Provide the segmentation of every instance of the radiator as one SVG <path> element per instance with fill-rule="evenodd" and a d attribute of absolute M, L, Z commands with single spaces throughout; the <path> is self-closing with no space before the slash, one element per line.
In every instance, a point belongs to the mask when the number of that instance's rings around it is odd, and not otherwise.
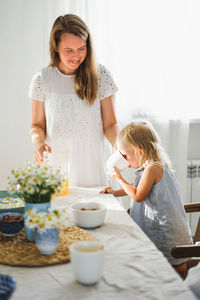
<path fill-rule="evenodd" d="M 188 160 L 187 163 L 187 202 L 190 203 L 200 202 L 200 160 Z M 195 231 L 199 217 L 199 212 L 195 213 L 187 214 L 191 229 L 193 236 L 195 232 Z"/>

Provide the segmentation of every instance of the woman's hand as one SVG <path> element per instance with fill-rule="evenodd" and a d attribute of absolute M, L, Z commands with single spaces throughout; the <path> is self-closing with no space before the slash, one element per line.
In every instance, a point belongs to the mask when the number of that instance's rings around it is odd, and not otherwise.
<path fill-rule="evenodd" d="M 46 144 L 43 144 L 39 149 L 35 151 L 33 155 L 34 161 L 38 163 L 39 164 L 43 163 L 44 162 L 44 158 L 43 153 L 46 152 L 51 153 L 51 147 Z"/>
<path fill-rule="evenodd" d="M 118 180 L 122 179 L 121 173 L 120 173 L 118 169 L 114 166 L 113 168 L 109 173 L 109 174 L 114 180 Z"/>
<path fill-rule="evenodd" d="M 109 194 L 113 194 L 115 196 L 116 191 L 112 189 L 112 186 L 111 188 L 110 186 L 105 188 L 101 191 L 99 192 L 102 194 L 106 193 Z"/>

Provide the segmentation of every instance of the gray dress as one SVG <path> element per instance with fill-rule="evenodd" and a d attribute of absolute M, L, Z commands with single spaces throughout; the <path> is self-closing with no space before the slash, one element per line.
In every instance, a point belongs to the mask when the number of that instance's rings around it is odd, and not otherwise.
<path fill-rule="evenodd" d="M 144 201 L 140 202 L 135 201 L 131 209 L 131 216 L 138 225 L 165 256 L 172 265 L 177 265 L 187 260 L 188 259 L 176 259 L 172 257 L 171 252 L 172 247 L 182 244 L 193 244 L 191 233 L 188 223 L 181 197 L 179 185 L 173 173 L 164 165 L 163 168 L 163 176 L 159 182 L 153 186 L 148 196 Z M 137 187 L 144 171 L 141 168 L 136 171 L 135 187 Z"/>

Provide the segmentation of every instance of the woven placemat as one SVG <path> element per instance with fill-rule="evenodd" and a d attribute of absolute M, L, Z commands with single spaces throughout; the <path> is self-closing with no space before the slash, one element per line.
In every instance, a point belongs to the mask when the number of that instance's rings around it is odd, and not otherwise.
<path fill-rule="evenodd" d="M 18 235 L 13 237 L 9 237 L 3 236 L 0 232 L 0 264 L 12 265 L 19 266 L 29 266 L 27 267 L 44 266 L 58 264 L 62 263 L 66 263 L 70 261 L 69 245 L 76 241 L 89 240 L 96 240 L 93 236 L 84 230 L 80 228 L 76 227 L 67 227 L 67 228 L 60 230 L 59 239 L 59 245 L 54 254 L 46 256 L 40 254 L 39 250 L 37 248 L 35 243 L 29 242 L 26 239 L 24 229 L 20 231 Z"/>

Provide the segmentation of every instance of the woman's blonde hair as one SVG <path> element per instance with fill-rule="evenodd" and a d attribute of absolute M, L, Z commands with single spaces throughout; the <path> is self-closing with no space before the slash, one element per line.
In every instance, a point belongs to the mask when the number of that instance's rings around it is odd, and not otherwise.
<path fill-rule="evenodd" d="M 131 146 L 135 149 L 142 149 L 144 152 L 144 156 L 141 162 L 141 164 L 145 162 L 147 160 L 153 160 L 161 163 L 165 163 L 167 167 L 171 169 L 171 163 L 166 152 L 161 143 L 161 141 L 157 133 L 151 124 L 151 123 L 146 122 L 142 121 L 137 121 L 139 122 L 135 122 L 131 123 L 121 130 L 118 136 L 119 140 L 123 139 Z"/>
<path fill-rule="evenodd" d="M 62 34 L 69 33 L 80 37 L 86 41 L 87 49 L 87 54 L 85 59 L 76 71 L 74 80 L 76 93 L 79 98 L 86 100 L 89 105 L 93 104 L 98 95 L 98 79 L 99 75 L 98 72 L 98 68 L 95 61 L 91 35 L 88 28 L 84 22 L 77 16 L 72 14 L 68 14 L 58 17 L 54 22 L 50 36 L 49 46 L 50 52 L 50 66 L 57 67 L 60 61 L 60 57 L 56 50 L 61 39 Z"/>

